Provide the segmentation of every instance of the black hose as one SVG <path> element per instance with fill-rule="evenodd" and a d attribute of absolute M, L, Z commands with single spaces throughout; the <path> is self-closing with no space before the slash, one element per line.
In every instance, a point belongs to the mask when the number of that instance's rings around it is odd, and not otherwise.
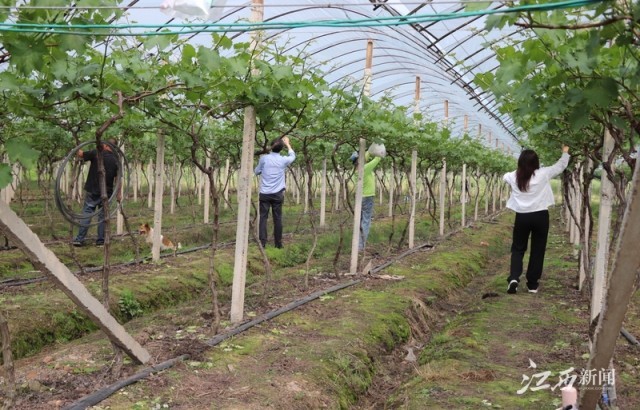
<path fill-rule="evenodd" d="M 213 338 L 205 342 L 208 345 L 213 347 L 225 340 L 263 322 L 274 318 L 329 293 L 332 293 L 345 288 L 361 283 L 364 279 L 357 279 L 345 283 L 339 284 L 329 288 L 318 291 L 296 301 L 290 303 L 282 307 L 267 313 L 257 318 L 243 324 L 226 333 L 217 335 Z"/>
<path fill-rule="evenodd" d="M 153 366 L 146 368 L 139 372 L 127 378 L 112 384 L 89 395 L 84 397 L 78 401 L 64 408 L 64 410 L 82 410 L 99 403 L 110 396 L 117 391 L 127 386 L 147 377 L 152 374 L 162 371 L 175 365 L 175 364 L 188 358 L 190 355 L 182 355 Z"/>
<path fill-rule="evenodd" d="M 205 342 L 209 346 L 213 347 L 227 339 L 243 332 L 261 323 L 274 318 L 280 315 L 312 301 L 324 295 L 356 285 L 366 280 L 361 278 L 333 286 L 313 293 L 303 298 L 290 303 L 280 308 L 271 311 L 239 326 L 226 333 L 217 335 L 211 339 Z M 186 359 L 189 355 L 184 355 L 169 360 L 158 365 L 147 368 L 135 375 L 106 387 L 90 395 L 85 397 L 69 406 L 64 408 L 64 410 L 83 410 L 90 406 L 97 404 L 111 395 L 121 388 L 125 387 L 142 379 L 155 372 L 159 371 L 162 364 L 164 369 L 172 366 L 178 361 Z M 424 248 L 430 248 L 434 245 L 424 244 L 403 253 L 389 262 L 375 267 L 371 272 L 377 272 L 397 261 Z M 445 239 L 459 230 L 456 230 L 447 235 L 443 236 L 440 241 Z"/>
<path fill-rule="evenodd" d="M 64 202 L 61 187 L 61 181 L 68 162 L 76 157 L 78 151 L 85 146 L 96 143 L 93 141 L 88 141 L 80 144 L 70 151 L 61 163 L 57 172 L 54 189 L 54 197 L 56 206 L 66 220 L 75 225 L 79 226 L 87 221 L 98 215 L 101 210 L 100 206 L 90 215 L 72 212 Z M 117 200 L 117 195 L 123 184 L 123 175 L 126 175 L 122 198 L 126 196 L 126 190 L 128 186 L 129 166 L 124 153 L 116 146 L 106 141 L 102 143 L 108 145 L 116 155 L 119 164 L 116 179 L 116 184 L 112 194 L 109 199 L 109 209 L 111 209 L 111 217 L 115 216 L 119 208 L 114 204 Z M 89 224 L 90 227 L 104 221 L 104 215 L 102 219 L 98 218 L 93 222 Z"/>
<path fill-rule="evenodd" d="M 48 276 L 42 276 L 28 279 L 16 278 L 0 281 L 0 290 L 10 287 L 24 286 L 24 285 L 42 282 L 47 280 Z M 114 269 L 143 263 L 152 259 L 150 256 L 142 258 L 110 266 Z M 195 252 L 201 250 L 211 248 L 211 243 L 208 244 L 181 250 L 176 252 L 176 255 L 180 254 L 185 254 Z M 103 270 L 102 266 L 83 269 L 85 270 L 72 272 L 76 276 L 85 273 L 99 272 Z M 227 242 L 218 244 L 218 249 L 224 248 L 229 246 L 235 244 L 235 240 L 230 242 Z M 172 253 L 159 256 L 163 258 L 174 256 Z"/>

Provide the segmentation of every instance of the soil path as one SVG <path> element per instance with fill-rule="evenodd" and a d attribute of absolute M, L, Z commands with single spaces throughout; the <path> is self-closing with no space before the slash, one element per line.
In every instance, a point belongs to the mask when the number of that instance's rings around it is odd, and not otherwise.
<path fill-rule="evenodd" d="M 577 264 L 559 220 L 553 220 L 550 233 L 543 277 L 538 294 L 529 293 L 523 276 L 517 294 L 506 294 L 506 280 L 510 262 L 510 254 L 491 259 L 482 275 L 477 275 L 469 285 L 442 307 L 458 314 L 449 316 L 440 331 L 431 337 L 422 350 L 414 349 L 418 361 L 412 364 L 406 360 L 407 351 L 397 351 L 386 358 L 367 395 L 358 402 L 357 409 L 397 408 L 412 409 L 476 409 L 491 408 L 514 409 L 558 409 L 561 405 L 559 386 L 562 380 L 576 376 L 574 386 L 579 388 L 581 375 L 588 359 L 588 345 L 589 299 L 577 290 Z M 637 363 L 640 350 L 619 339 L 616 355 L 618 407 L 622 409 L 640 408 L 640 394 L 636 391 L 639 380 Z M 637 302 L 629 312 L 627 326 L 637 327 Z M 604 375 L 603 370 L 595 369 L 594 374 Z"/>
<path fill-rule="evenodd" d="M 560 373 L 574 367 L 576 376 L 586 363 L 588 303 L 576 289 L 576 264 L 558 220 L 553 221 L 540 293 L 507 295 L 505 277 L 508 270 L 511 215 L 503 215 L 493 223 L 481 224 L 451 237 L 431 250 L 419 252 L 395 263 L 380 273 L 404 277 L 403 281 L 368 279 L 362 284 L 322 298 L 228 340 L 213 349 L 208 347 L 210 314 L 206 296 L 126 324 L 159 362 L 188 352 L 190 360 L 121 390 L 94 409 L 282 409 L 350 408 L 367 409 L 393 408 L 414 409 L 554 409 L 560 406 L 558 385 Z M 109 374 L 111 347 L 97 332 L 80 340 L 61 345 L 19 362 L 20 397 L 16 409 L 58 409 L 113 381 Z M 619 408 L 640 408 L 639 351 L 621 341 L 616 355 Z M 295 276 L 276 287 L 264 308 L 275 308 L 310 291 L 297 291 L 301 278 Z M 636 302 L 625 325 L 636 336 L 640 330 Z M 336 283 L 332 278 L 316 277 L 313 288 L 326 288 Z M 136 372 L 136 367 L 125 363 L 123 377 Z M 538 374 L 548 374 L 544 382 Z"/>

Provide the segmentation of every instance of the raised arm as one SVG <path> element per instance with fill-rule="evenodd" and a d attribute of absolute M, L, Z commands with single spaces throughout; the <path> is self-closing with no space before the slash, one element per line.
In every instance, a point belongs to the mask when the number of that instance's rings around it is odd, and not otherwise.
<path fill-rule="evenodd" d="M 548 173 L 549 177 L 552 178 L 560 174 L 567 167 L 570 158 L 569 151 L 569 147 L 563 144 L 562 151 L 562 155 L 560 159 L 553 165 L 547 168 L 546 172 Z"/>

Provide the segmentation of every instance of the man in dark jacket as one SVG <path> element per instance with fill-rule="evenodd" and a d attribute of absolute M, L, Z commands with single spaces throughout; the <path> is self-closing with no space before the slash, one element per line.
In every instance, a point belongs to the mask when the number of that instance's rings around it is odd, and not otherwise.
<path fill-rule="evenodd" d="M 73 246 L 83 246 L 92 218 L 95 214 L 96 208 L 99 208 L 98 217 L 99 220 L 96 246 L 102 246 L 104 243 L 104 213 L 102 207 L 102 202 L 100 188 L 100 182 L 98 172 L 98 154 L 96 149 L 88 151 L 84 151 L 80 149 L 77 153 L 77 157 L 85 161 L 90 161 L 90 167 L 84 188 L 85 192 L 85 197 L 80 228 L 78 234 L 73 242 Z M 110 145 L 104 143 L 102 153 L 105 171 L 105 176 L 108 198 L 113 194 L 114 184 L 117 178 L 119 162 L 117 156 L 113 151 Z M 112 138 L 108 142 L 115 147 L 116 145 L 116 140 Z"/>

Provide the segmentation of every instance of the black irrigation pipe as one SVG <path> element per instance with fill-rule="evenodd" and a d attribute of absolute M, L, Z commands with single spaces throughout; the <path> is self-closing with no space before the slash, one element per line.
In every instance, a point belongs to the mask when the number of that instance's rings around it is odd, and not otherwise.
<path fill-rule="evenodd" d="M 434 245 L 427 243 L 420 245 L 411 249 L 376 267 L 371 270 L 371 273 L 376 273 L 380 271 L 394 263 L 399 260 L 403 258 L 419 251 L 425 248 L 433 248 Z"/>
<path fill-rule="evenodd" d="M 200 223 L 174 228 L 170 228 L 166 230 L 167 233 L 182 231 L 191 229 L 197 227 L 207 226 L 211 226 L 214 224 L 211 222 L 207 224 Z M 60 238 L 62 239 L 55 239 L 44 241 L 43 242 L 44 245 L 48 245 L 60 243 L 68 243 L 68 239 Z M 110 239 L 123 239 L 128 237 L 131 235 L 127 232 L 121 234 L 112 234 Z M 238 220 L 230 220 L 228 221 L 223 221 L 219 222 L 220 226 L 227 225 L 236 224 Z M 4 246 L 0 248 L 0 252 L 5 251 L 16 250 L 19 248 L 15 246 L 10 246 L 8 247 Z M 290 214 L 295 217 L 306 215 L 303 211 L 302 213 Z M 318 214 L 318 212 L 314 212 L 314 214 Z"/>
<path fill-rule="evenodd" d="M 80 400 L 64 408 L 64 410 L 83 410 L 100 402 L 107 398 L 117 391 L 150 375 L 172 367 L 177 363 L 187 359 L 190 355 L 182 355 L 147 368 L 127 378 L 110 385 L 89 395 L 84 397 Z"/>
<path fill-rule="evenodd" d="M 217 335 L 211 339 L 205 342 L 209 346 L 213 347 L 225 340 L 249 329 L 261 323 L 274 318 L 321 297 L 327 294 L 335 292 L 355 285 L 360 283 L 365 279 L 358 279 L 332 286 L 332 287 L 315 292 L 303 298 L 290 303 L 284 306 L 274 310 L 243 324 L 224 334 Z"/>
<path fill-rule="evenodd" d="M 241 333 L 259 324 L 272 319 L 284 313 L 288 312 L 323 296 L 355 285 L 363 282 L 366 278 L 364 277 L 359 279 L 355 279 L 344 283 L 335 285 L 329 288 L 317 291 L 303 298 L 292 302 L 284 306 L 262 315 L 257 318 L 242 324 L 226 333 L 217 335 L 211 339 L 205 342 L 208 346 L 213 347 L 219 344 L 225 340 Z M 145 378 L 152 373 L 159 371 L 159 366 L 164 365 L 164 369 L 171 367 L 176 363 L 187 358 L 187 354 L 164 362 L 158 365 L 147 368 L 124 380 L 117 382 L 83 398 L 62 410 L 83 410 L 90 406 L 96 405 L 120 389 Z M 424 248 L 432 248 L 436 245 L 425 243 L 401 254 L 391 260 L 372 269 L 371 273 L 378 272 L 391 264 Z M 437 242 L 441 242 L 452 235 L 462 230 L 462 226 L 460 228 L 450 232 L 440 238 Z M 495 218 L 496 214 L 488 217 Z"/>
<path fill-rule="evenodd" d="M 247 330 L 261 323 L 272 319 L 280 315 L 312 301 L 324 295 L 361 283 L 365 279 L 358 279 L 336 285 L 326 289 L 315 292 L 303 298 L 288 304 L 241 325 L 226 333 L 218 335 L 204 343 L 209 346 L 214 347 L 223 341 Z M 88 395 L 66 407 L 62 410 L 83 410 L 99 403 L 113 394 L 120 389 L 143 379 L 152 374 L 171 367 L 177 363 L 189 357 L 188 355 L 184 355 L 168 360 L 157 365 L 146 368 L 132 376 L 105 387 L 89 395 Z"/>
<path fill-rule="evenodd" d="M 631 345 L 638 347 L 640 347 L 640 342 L 631 334 L 624 328 L 621 328 L 620 333 Z"/>
<path fill-rule="evenodd" d="M 42 282 L 47 280 L 48 276 L 42 276 L 37 278 L 27 279 L 16 278 L 0 281 L 0 290 L 10 287 L 22 286 L 30 284 Z M 146 257 L 110 266 L 113 269 L 117 269 L 125 267 L 144 263 L 152 259 L 151 255 Z M 209 248 L 211 247 L 211 243 L 187 249 L 176 252 L 176 255 L 180 254 L 180 255 L 194 252 Z M 103 270 L 102 266 L 83 269 L 85 273 L 89 273 L 98 272 Z M 233 241 L 218 244 L 218 249 L 223 249 L 236 243 Z M 162 258 L 174 256 L 171 252 L 160 256 Z M 77 276 L 83 272 L 81 271 L 77 271 L 72 273 Z"/>
<path fill-rule="evenodd" d="M 43 276 L 31 279 L 15 278 L 0 281 L 0 291 L 5 288 L 12 287 L 22 286 L 35 283 L 39 283 L 48 280 L 47 276 Z M 144 263 L 152 259 L 150 255 L 146 257 L 110 266 L 115 269 Z M 211 243 L 175 252 L 175 255 L 179 255 L 190 253 L 211 248 Z M 97 267 L 84 268 L 84 272 L 89 273 L 98 272 L 103 270 L 102 265 Z M 217 245 L 217 249 L 222 249 L 234 245 L 236 241 L 230 241 L 228 242 L 224 242 Z M 174 256 L 174 253 L 167 253 L 160 256 L 162 258 Z M 82 274 L 82 271 L 77 271 L 72 273 L 77 276 Z M 283 236 L 290 236 L 294 233 L 287 233 Z"/>

